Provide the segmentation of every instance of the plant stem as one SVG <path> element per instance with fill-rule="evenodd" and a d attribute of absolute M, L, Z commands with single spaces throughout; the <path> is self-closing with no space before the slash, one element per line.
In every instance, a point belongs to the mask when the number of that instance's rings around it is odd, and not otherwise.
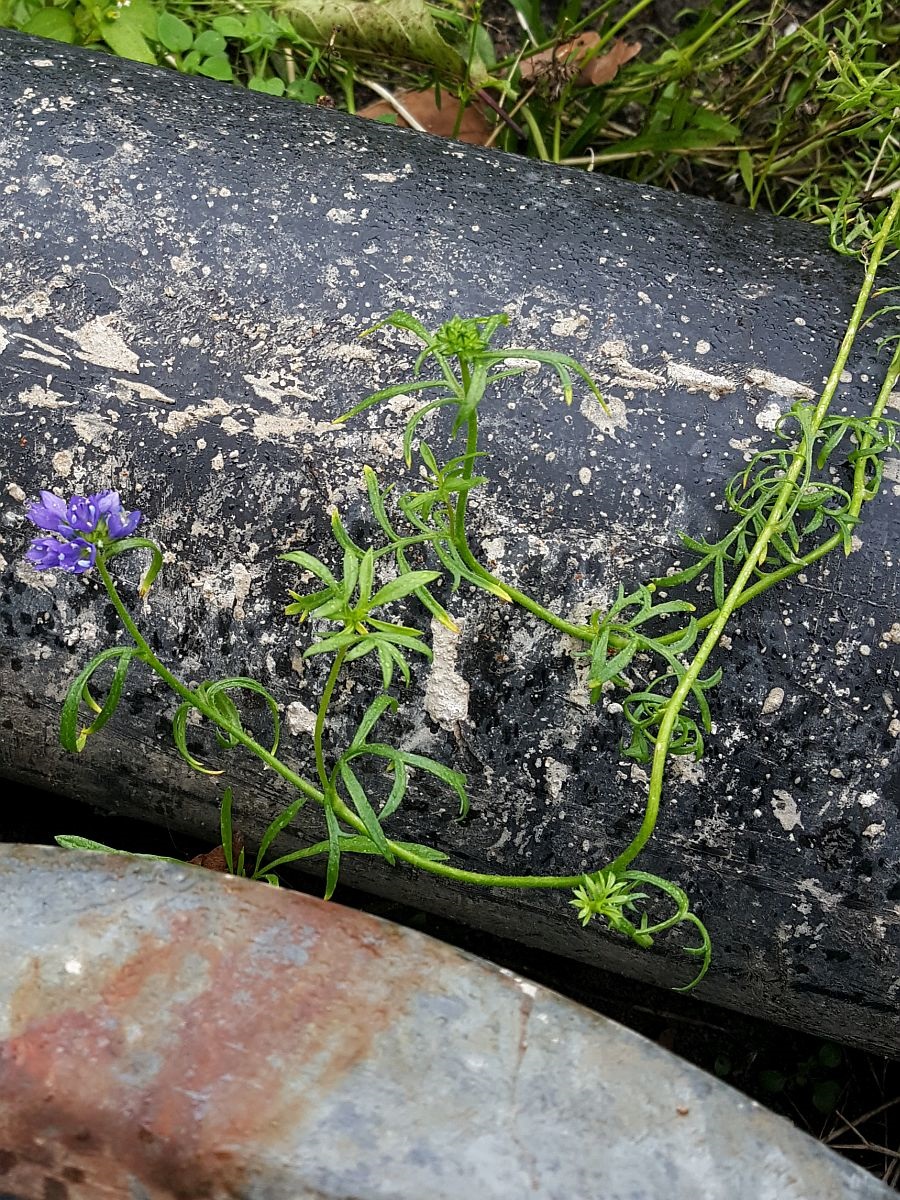
<path fill-rule="evenodd" d="M 614 860 L 611 869 L 617 873 L 623 871 L 641 851 L 653 833 L 658 817 L 669 747 L 679 713 L 724 630 L 781 520 L 805 461 L 803 450 L 799 446 L 772 509 L 749 554 L 691 663 L 680 680 L 664 710 L 654 750 L 647 804 L 641 827 L 629 846 Z M 893 201 L 875 240 L 863 282 L 839 350 L 811 420 L 807 437 L 813 440 L 827 413 L 860 328 L 887 240 L 894 222 L 900 212 L 900 192 Z M 853 495 L 861 502 L 863 488 L 857 471 Z"/>
<path fill-rule="evenodd" d="M 139 657 L 178 695 L 191 704 L 205 717 L 231 736 L 298 791 L 324 807 L 325 795 L 240 728 L 233 726 L 213 707 L 205 703 L 198 694 L 169 670 L 154 653 L 125 606 L 103 559 L 98 555 L 96 566 L 118 617 L 138 648 Z M 396 857 L 409 865 L 447 879 L 479 886 L 548 889 L 563 889 L 577 886 L 582 880 L 582 874 L 567 876 L 524 876 L 489 874 L 468 871 L 424 858 L 390 840 L 388 844 Z M 338 819 L 362 835 L 367 836 L 365 825 L 355 812 L 338 796 L 333 794 L 333 809 Z M 316 724 L 317 768 L 322 761 L 321 741 L 326 704 L 320 703 Z M 332 694 L 340 669 L 338 655 L 328 676 Z"/>
<path fill-rule="evenodd" d="M 493 575 L 475 557 L 468 544 L 465 524 L 468 492 L 463 490 L 457 498 L 452 524 L 452 541 L 461 558 L 475 574 L 506 592 L 510 598 L 531 613 L 560 631 L 580 640 L 590 642 L 594 636 L 594 631 L 588 626 L 575 624 L 558 616 L 521 591 Z M 468 479 L 473 475 L 478 443 L 478 429 L 477 414 L 473 412 L 466 420 L 466 463 L 464 469 L 464 478 Z M 468 378 L 463 364 L 463 385 L 468 386 Z"/>
<path fill-rule="evenodd" d="M 533 115 L 526 104 L 521 110 L 521 115 L 527 126 L 539 158 L 545 162 L 550 161 L 550 157 L 540 129 Z"/>
<path fill-rule="evenodd" d="M 325 766 L 323 748 L 322 744 L 325 719 L 344 660 L 346 649 L 341 646 L 334 659 L 320 701 L 317 712 L 314 730 L 314 748 L 317 771 L 323 791 L 327 792 L 329 788 L 329 774 Z"/>
<path fill-rule="evenodd" d="M 169 670 L 154 653 L 145 639 L 119 596 L 116 586 L 101 555 L 96 560 L 97 568 L 117 615 L 137 647 L 139 656 L 174 692 L 188 702 L 205 717 L 213 722 L 260 758 L 302 793 L 321 804 L 324 800 L 322 793 L 306 780 L 288 769 L 265 748 L 242 730 L 232 726 L 217 710 L 207 703 L 192 689 Z"/>

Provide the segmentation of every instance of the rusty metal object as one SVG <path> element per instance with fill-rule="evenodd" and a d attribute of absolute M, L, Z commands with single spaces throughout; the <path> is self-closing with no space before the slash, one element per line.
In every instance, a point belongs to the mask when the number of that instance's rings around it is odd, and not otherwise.
<path fill-rule="evenodd" d="M 639 1036 L 524 980 L 419 934 L 335 905 L 195 869 L 37 847 L 0 847 L 0 963 L 0 1196 L 17 1200 L 337 1200 L 571 1197 L 767 1200 L 873 1200 L 891 1195 L 882 1185 L 762 1108 Z"/>

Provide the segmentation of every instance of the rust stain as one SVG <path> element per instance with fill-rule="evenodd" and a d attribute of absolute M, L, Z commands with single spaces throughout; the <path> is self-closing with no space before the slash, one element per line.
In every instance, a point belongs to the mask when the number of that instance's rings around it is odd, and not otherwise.
<path fill-rule="evenodd" d="M 32 966 L 15 993 L 15 1033 L 0 1045 L 0 1188 L 28 1200 L 114 1200 L 133 1196 L 137 1180 L 152 1200 L 197 1200 L 240 1195 L 251 1167 L 254 1175 L 287 1158 L 310 1107 L 370 1054 L 374 1042 L 422 985 L 413 961 L 407 963 L 401 931 L 386 931 L 356 914 L 298 897 L 280 896 L 221 881 L 232 894 L 224 903 L 178 898 L 155 909 L 152 931 L 132 931 L 128 957 L 118 962 L 85 959 L 77 997 L 65 981 Z"/>

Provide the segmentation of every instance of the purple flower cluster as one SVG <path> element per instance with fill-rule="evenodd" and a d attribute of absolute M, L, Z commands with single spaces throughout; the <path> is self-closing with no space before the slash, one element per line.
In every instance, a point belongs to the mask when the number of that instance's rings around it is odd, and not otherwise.
<path fill-rule="evenodd" d="M 30 505 L 27 516 L 36 527 L 54 536 L 34 538 L 25 558 L 37 569 L 58 569 L 74 574 L 83 574 L 95 564 L 97 547 L 132 535 L 142 517 L 139 510 L 129 512 L 124 509 L 117 491 L 109 490 L 87 496 L 74 496 L 67 501 L 48 491 L 41 491 L 41 502 Z"/>

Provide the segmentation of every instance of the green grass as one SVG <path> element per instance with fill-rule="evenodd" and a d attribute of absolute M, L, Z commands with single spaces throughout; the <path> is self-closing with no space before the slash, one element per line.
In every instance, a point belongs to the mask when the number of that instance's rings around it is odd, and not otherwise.
<path fill-rule="evenodd" d="M 334 104 L 351 112 L 374 90 L 390 96 L 401 86 L 425 88 L 438 83 L 470 103 L 488 103 L 497 123 L 492 142 L 507 150 L 831 225 L 836 240 L 865 236 L 868 212 L 877 212 L 900 182 L 900 18 L 884 0 L 831 0 L 798 25 L 785 4 L 718 0 L 682 17 L 676 35 L 667 38 L 652 28 L 652 0 L 638 0 L 626 14 L 611 0 L 586 12 L 577 0 L 561 4 L 555 28 L 542 25 L 538 0 L 508 0 L 507 12 L 518 19 L 519 45 L 496 45 L 491 32 L 504 5 L 494 4 L 485 17 L 480 0 L 394 0 L 387 6 L 337 0 L 0 0 L 0 24 L 308 103 Z M 583 87 L 564 51 L 535 76 L 522 75 L 522 62 L 588 29 L 601 35 L 591 56 L 603 55 L 617 38 L 641 41 L 643 49 L 608 86 Z"/>

